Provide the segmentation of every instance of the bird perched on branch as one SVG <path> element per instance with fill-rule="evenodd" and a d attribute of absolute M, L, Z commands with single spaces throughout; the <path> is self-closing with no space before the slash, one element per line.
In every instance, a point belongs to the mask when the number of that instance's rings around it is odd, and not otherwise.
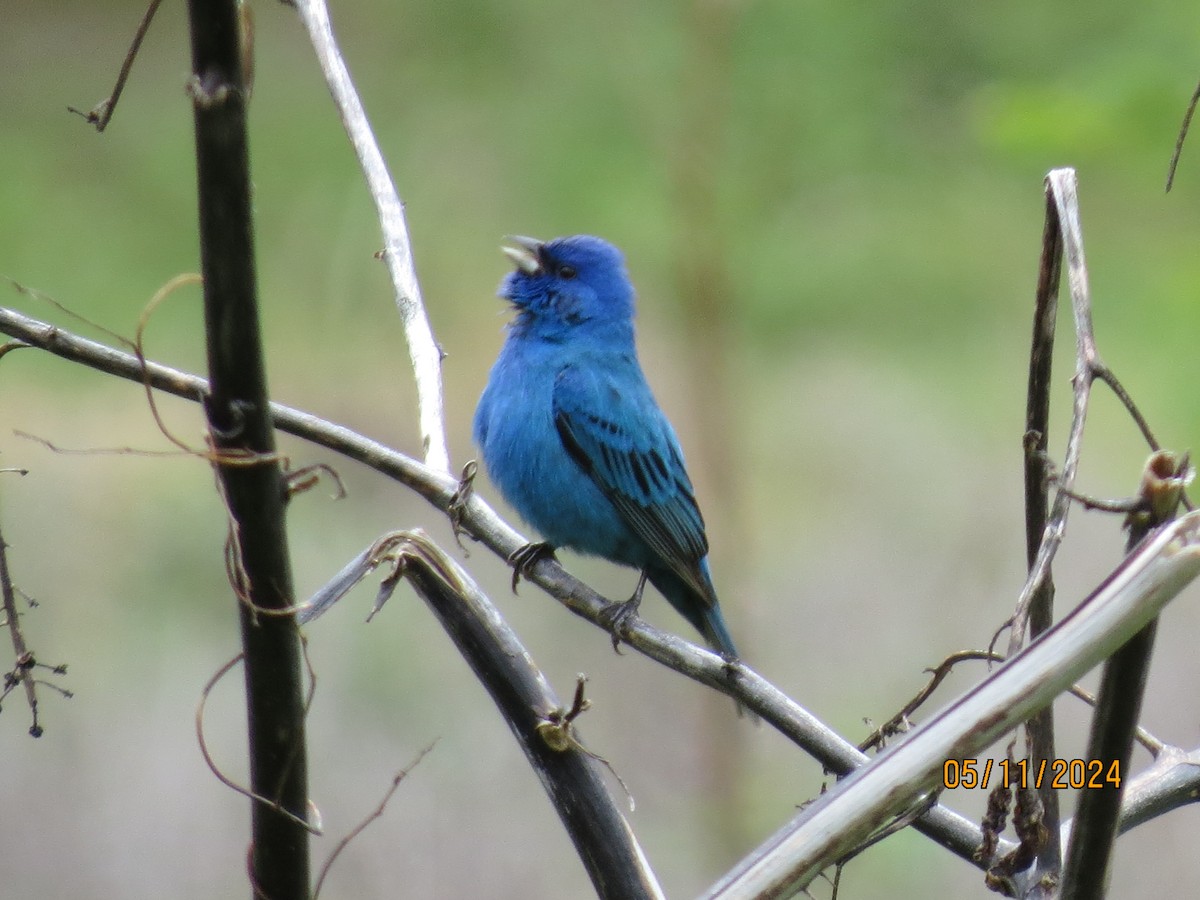
<path fill-rule="evenodd" d="M 641 573 L 634 595 L 608 615 L 615 641 L 638 608 L 647 579 L 724 657 L 736 658 L 736 650 L 720 610 L 707 563 L 708 541 L 676 435 L 652 395 L 636 356 L 634 329 L 634 293 L 619 249 L 596 237 L 583 235 L 544 241 L 514 236 L 503 249 L 516 267 L 502 282 L 498 295 L 511 302 L 516 314 L 475 413 L 474 434 L 491 478 L 514 509 L 547 540 L 518 550 L 512 559 L 519 569 L 561 546 L 639 569 Z"/>

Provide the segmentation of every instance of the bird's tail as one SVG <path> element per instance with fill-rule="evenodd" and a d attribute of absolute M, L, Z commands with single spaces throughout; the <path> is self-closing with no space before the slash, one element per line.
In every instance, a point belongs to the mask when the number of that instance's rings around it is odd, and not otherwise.
<path fill-rule="evenodd" d="M 698 627 L 710 646 L 722 655 L 729 658 L 738 658 L 738 653 L 718 605 L 714 605 L 702 611 L 701 615 L 702 621 Z"/>
<path fill-rule="evenodd" d="M 707 597 L 698 595 L 695 589 L 670 569 L 653 567 L 646 570 L 650 581 L 678 612 L 693 625 L 712 649 L 726 657 L 737 658 L 738 653 L 715 597 L 706 565 L 702 562 L 700 571 L 710 590 Z"/>
<path fill-rule="evenodd" d="M 698 596 L 694 588 L 669 569 L 650 568 L 646 570 L 649 580 L 680 614 L 685 618 L 699 631 L 711 648 L 730 660 L 737 660 L 739 656 L 716 599 L 706 561 L 701 561 L 700 571 L 709 590 L 707 597 Z M 758 717 L 751 711 L 736 703 L 739 715 L 747 715 L 757 723 Z"/>

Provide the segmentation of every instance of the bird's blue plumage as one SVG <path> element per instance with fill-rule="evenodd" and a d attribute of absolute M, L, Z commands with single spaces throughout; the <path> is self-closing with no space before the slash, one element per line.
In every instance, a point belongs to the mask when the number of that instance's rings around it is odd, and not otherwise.
<path fill-rule="evenodd" d="M 597 237 L 575 236 L 542 243 L 523 238 L 506 251 L 516 264 L 498 292 L 512 303 L 516 314 L 475 413 L 474 434 L 490 476 L 510 504 L 555 547 L 566 547 L 639 569 L 714 648 L 732 658 L 737 653 L 720 611 L 707 563 L 708 541 L 676 435 L 655 401 L 637 360 L 634 338 L 634 293 L 619 250 Z"/>

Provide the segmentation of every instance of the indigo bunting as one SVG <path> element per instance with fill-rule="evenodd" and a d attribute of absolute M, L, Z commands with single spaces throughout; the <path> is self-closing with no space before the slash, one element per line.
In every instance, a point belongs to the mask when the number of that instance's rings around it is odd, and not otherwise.
<path fill-rule="evenodd" d="M 636 356 L 634 329 L 634 292 L 619 249 L 596 237 L 581 235 L 544 242 L 515 236 L 503 250 L 517 267 L 501 282 L 499 296 L 510 301 L 516 313 L 475 413 L 474 436 L 492 481 L 518 513 L 547 540 L 513 554 L 518 568 L 561 546 L 641 570 L 634 596 L 608 614 L 615 648 L 621 629 L 637 611 L 647 579 L 725 658 L 736 658 L 736 650 L 720 610 L 708 566 L 705 528 L 676 435 L 652 395 Z"/>

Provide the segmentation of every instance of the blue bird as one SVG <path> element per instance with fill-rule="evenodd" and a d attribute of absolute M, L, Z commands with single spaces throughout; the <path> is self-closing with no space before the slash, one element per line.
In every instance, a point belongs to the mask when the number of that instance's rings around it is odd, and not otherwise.
<path fill-rule="evenodd" d="M 634 331 L 634 292 L 619 249 L 597 237 L 581 235 L 544 242 L 515 236 L 503 250 L 516 266 L 500 285 L 499 296 L 511 302 L 516 314 L 476 410 L 473 433 L 491 479 L 514 509 L 547 540 L 527 546 L 512 556 L 519 569 L 561 546 L 641 570 L 634 596 L 608 614 L 615 647 L 622 628 L 637 611 L 647 579 L 725 658 L 736 659 L 737 651 L 722 616 L 708 566 L 705 528 L 675 433 L 656 402 L 637 360 Z"/>

